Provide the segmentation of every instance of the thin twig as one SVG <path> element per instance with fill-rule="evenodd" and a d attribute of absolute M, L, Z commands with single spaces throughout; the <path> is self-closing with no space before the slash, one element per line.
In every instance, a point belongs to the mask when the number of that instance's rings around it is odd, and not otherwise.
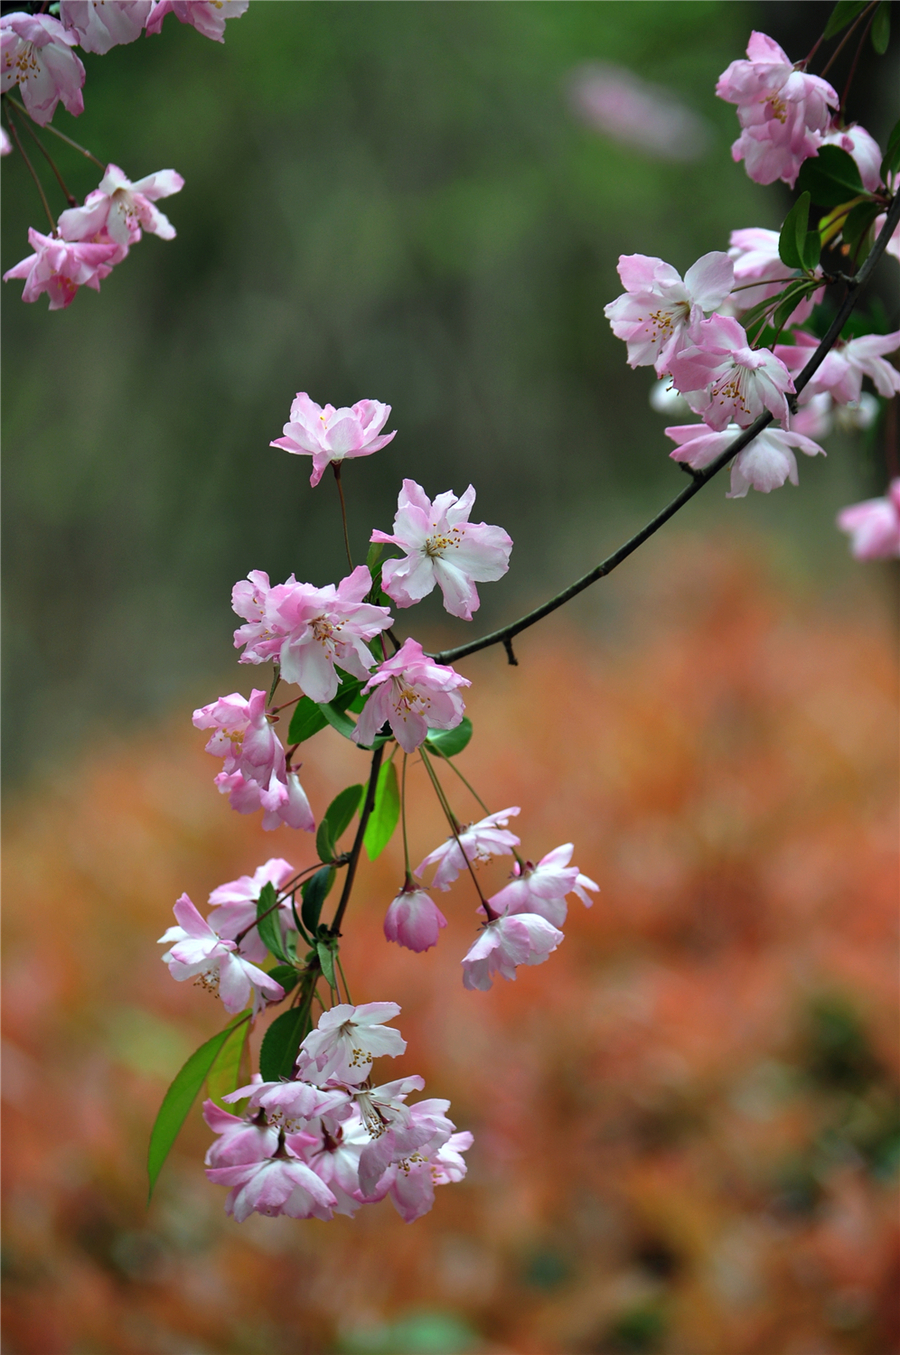
<path fill-rule="evenodd" d="M 100 167 L 105 172 L 107 166 L 92 153 L 55 127 L 51 122 L 43 126 L 43 130 L 50 132 Z M 17 100 L 8 94 L 4 97 L 23 114 L 30 118 L 27 109 Z"/>
<path fill-rule="evenodd" d="M 346 509 L 341 477 L 341 462 L 331 462 L 338 489 L 340 502 L 345 548 L 350 569 L 352 571 L 354 567 L 350 547 Z"/>
<path fill-rule="evenodd" d="M 828 60 L 820 73 L 818 77 L 824 79 L 826 75 L 858 26 L 869 12 L 876 8 L 880 0 L 872 0 L 871 4 L 859 14 L 850 26 L 846 34 Z"/>
<path fill-rule="evenodd" d="M 8 105 L 5 109 L 8 125 L 14 141 L 34 181 L 51 227 L 51 234 L 55 233 L 57 226 L 41 183 L 31 162 L 23 147 L 11 116 Z"/>
<path fill-rule="evenodd" d="M 360 815 L 360 822 L 347 864 L 347 874 L 338 907 L 329 930 L 332 937 L 339 937 L 341 924 L 351 894 L 366 829 L 374 804 L 379 771 L 384 753 L 384 743 L 373 754 L 369 779 Z"/>
<path fill-rule="evenodd" d="M 78 200 L 69 190 L 56 164 L 30 125 L 26 123 L 25 128 L 47 161 L 70 207 L 76 206 Z"/>

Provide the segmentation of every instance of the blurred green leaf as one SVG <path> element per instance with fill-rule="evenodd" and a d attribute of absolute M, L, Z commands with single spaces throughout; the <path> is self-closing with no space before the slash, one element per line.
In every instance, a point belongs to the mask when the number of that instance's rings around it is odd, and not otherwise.
<path fill-rule="evenodd" d="M 838 0 L 825 28 L 823 38 L 828 39 L 836 35 L 865 9 L 870 0 Z"/>
<path fill-rule="evenodd" d="M 874 50 L 881 56 L 885 53 L 889 44 L 890 36 L 890 7 L 889 0 L 882 0 L 875 14 L 871 30 L 871 39 Z"/>
<path fill-rule="evenodd" d="M 359 807 L 364 787 L 360 784 L 346 788 L 330 804 L 319 826 L 316 838 L 316 846 L 320 859 L 327 862 L 333 860 L 337 852 L 336 844 L 351 822 Z"/>
<path fill-rule="evenodd" d="M 292 745 L 299 744 L 307 740 L 326 726 L 327 721 L 320 708 L 308 696 L 303 696 L 297 704 L 292 715 L 288 732 L 288 743 Z"/>
<path fill-rule="evenodd" d="M 858 268 L 868 255 L 872 241 L 865 238 L 870 231 L 877 217 L 882 211 L 881 204 L 870 202 L 862 202 L 852 209 L 842 227 L 842 241 L 849 246 L 851 259 Z"/>
<path fill-rule="evenodd" d="M 400 810 L 400 800 L 396 769 L 393 760 L 384 764 L 380 769 L 377 783 L 373 810 L 368 821 L 364 837 L 365 850 L 370 860 L 375 860 L 381 853 L 393 834 L 399 818 Z"/>
<path fill-rule="evenodd" d="M 300 977 L 299 970 L 293 965 L 277 965 L 268 971 L 268 975 L 281 985 L 286 995 L 291 992 L 298 982 Z"/>
<path fill-rule="evenodd" d="M 785 218 L 779 237 L 779 256 L 786 266 L 793 269 L 803 269 L 803 247 L 807 232 L 810 201 L 809 191 L 803 192 Z"/>
<path fill-rule="evenodd" d="M 900 119 L 894 126 L 889 136 L 885 153 L 880 169 L 882 182 L 887 182 L 887 176 L 900 170 Z"/>
<path fill-rule="evenodd" d="M 318 955 L 322 973 L 332 989 L 337 989 L 335 973 L 335 957 L 337 950 L 337 940 L 320 940 L 316 943 Z"/>

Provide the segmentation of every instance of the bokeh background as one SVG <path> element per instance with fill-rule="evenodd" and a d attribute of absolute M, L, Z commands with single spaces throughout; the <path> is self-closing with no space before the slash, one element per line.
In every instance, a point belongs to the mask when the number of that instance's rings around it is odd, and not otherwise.
<path fill-rule="evenodd" d="M 801 487 L 732 503 L 716 483 L 618 573 L 518 643 L 519 669 L 488 652 L 466 663 L 476 737 L 460 764 L 492 807 L 520 803 L 523 844 L 534 858 L 566 839 L 603 891 L 590 914 L 574 903 L 566 943 L 548 963 L 485 995 L 462 992 L 457 964 L 472 934 L 472 902 L 459 882 L 438 950 L 417 958 L 382 943 L 379 927 L 402 866 L 393 847 L 364 874 L 346 954 L 355 1000 L 398 999 L 409 1048 L 400 1071 L 421 1072 L 476 1137 L 468 1178 L 410 1228 L 385 1203 L 350 1222 L 228 1221 L 200 1166 L 208 1134 L 195 1114 L 146 1210 L 142 1159 L 158 1099 L 187 1053 L 218 1026 L 214 1004 L 167 979 L 154 945 L 183 889 L 195 899 L 276 854 L 306 865 L 312 846 L 228 813 L 187 712 L 245 683 L 234 663 L 230 585 L 253 567 L 323 583 L 342 574 L 338 511 L 330 484 L 310 491 L 306 464 L 271 449 L 298 388 L 322 402 L 390 401 L 396 441 L 346 474 L 354 540 L 390 523 L 400 478 L 411 474 L 431 492 L 477 486 L 476 517 L 505 525 L 517 543 L 508 577 L 484 589 L 478 630 L 513 616 L 603 557 L 680 487 L 643 371 L 631 372 L 603 317 L 620 252 L 660 254 L 682 270 L 742 225 L 778 226 L 790 197 L 752 184 L 729 157 L 735 113 L 712 96 L 716 78 L 759 27 L 799 58 L 813 45 L 831 6 L 728 3 L 253 3 L 218 46 L 169 17 L 161 35 L 86 61 L 86 113 L 55 123 L 133 177 L 172 165 L 187 185 L 164 205 L 179 234 L 170 245 L 148 236 L 104 285 L 53 316 L 4 289 L 5 481 L 5 1350 L 12 1355 L 254 1355 L 258 1352 L 670 1352 L 674 1355 L 884 1355 L 895 1350 L 897 1104 L 894 573 L 852 564 L 832 522 L 837 507 L 884 490 L 886 427 L 828 441 L 829 458 L 801 465 Z M 665 91 L 678 144 L 642 149 L 591 123 L 574 98 L 596 62 L 621 67 Z M 852 110 L 882 143 L 894 120 L 895 44 L 885 59 L 864 58 Z M 21 259 L 39 205 L 22 165 L 3 161 L 3 269 Z M 356 753 L 328 729 L 312 741 L 303 775 L 315 807 L 360 774 Z M 445 646 L 471 633 L 426 602 L 416 633 Z M 58 164 L 79 197 L 97 185 L 93 166 L 62 146 Z M 414 853 L 442 835 L 438 818 L 418 793 Z M 886 260 L 881 295 L 896 316 L 896 269 Z"/>

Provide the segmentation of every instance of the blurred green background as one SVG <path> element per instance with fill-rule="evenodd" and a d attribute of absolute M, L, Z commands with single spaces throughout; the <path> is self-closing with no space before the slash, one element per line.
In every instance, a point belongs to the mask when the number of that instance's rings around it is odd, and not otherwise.
<path fill-rule="evenodd" d="M 480 625 L 495 624 L 592 565 L 682 485 L 656 415 L 647 406 L 650 370 L 630 371 L 601 311 L 621 289 L 614 269 L 620 253 L 660 254 L 682 270 L 743 225 L 777 226 L 790 199 L 784 187 L 759 188 L 729 156 L 735 110 L 714 98 L 716 76 L 744 50 L 751 27 L 764 28 L 796 55 L 808 50 L 831 9 L 827 4 L 663 3 L 253 3 L 217 45 L 170 18 L 161 35 L 86 60 L 85 114 L 76 121 L 59 108 L 55 124 L 134 178 L 170 165 L 185 175 L 184 192 L 162 204 L 179 232 L 172 244 L 147 236 L 95 295 L 84 289 L 64 313 L 20 304 L 17 282 L 4 288 L 6 770 L 8 783 L 57 761 L 62 727 L 70 752 L 99 723 L 151 717 L 185 694 L 211 700 L 204 682 L 232 662 L 230 585 L 254 567 L 323 584 L 344 572 L 334 488 L 308 489 L 308 463 L 271 449 L 298 389 L 338 405 L 369 397 L 392 403 L 397 439 L 375 458 L 355 463 L 345 478 L 358 552 L 373 524 L 389 529 L 401 477 L 413 475 L 432 493 L 476 483 L 476 518 L 504 525 L 516 541 L 511 574 L 501 587 L 484 589 Z M 688 526 L 725 519 L 778 533 L 791 566 L 825 578 L 845 570 L 846 544 L 831 528 L 835 508 L 884 484 L 857 452 L 801 467 L 802 490 L 724 504 L 724 482 L 687 511 Z M 566 80 L 581 61 L 617 62 L 670 90 L 709 125 L 708 149 L 698 160 L 673 162 L 621 145 L 577 121 L 566 99 Z M 44 228 L 36 195 L 18 156 L 3 162 L 3 269 L 24 257 L 27 225 Z M 859 117 L 882 139 L 891 122 L 891 63 L 867 58 L 854 95 Z M 96 168 L 46 135 L 79 199 L 97 185 Z M 607 592 L 577 615 L 616 609 Z M 65 204 L 46 172 L 53 207 Z M 425 626 L 444 615 L 426 603 Z M 449 622 L 451 644 L 464 624 Z"/>

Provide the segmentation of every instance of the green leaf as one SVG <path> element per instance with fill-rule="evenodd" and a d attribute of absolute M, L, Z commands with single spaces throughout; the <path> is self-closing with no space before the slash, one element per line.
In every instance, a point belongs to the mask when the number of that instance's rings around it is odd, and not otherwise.
<path fill-rule="evenodd" d="M 822 39 L 828 39 L 836 35 L 864 10 L 869 0 L 838 0 L 825 28 Z"/>
<path fill-rule="evenodd" d="M 271 954 L 278 960 L 289 962 L 291 957 L 285 951 L 276 904 L 277 896 L 275 888 L 270 882 L 262 887 L 256 906 L 258 922 L 257 927 L 261 939 Z"/>
<path fill-rule="evenodd" d="M 882 182 L 886 183 L 888 174 L 896 173 L 900 168 L 900 119 L 891 130 L 888 140 L 885 155 L 882 161 L 880 170 Z"/>
<path fill-rule="evenodd" d="M 871 39 L 873 47 L 877 54 L 882 55 L 886 52 L 890 37 L 890 6 L 887 0 L 883 0 L 875 12 L 871 30 Z"/>
<path fill-rule="evenodd" d="M 337 854 L 336 844 L 349 825 L 358 809 L 364 789 L 363 785 L 355 785 L 345 789 L 330 804 L 319 826 L 316 839 L 316 846 L 320 859 L 327 862 L 332 861 Z"/>
<path fill-rule="evenodd" d="M 793 269 L 800 269 L 804 268 L 802 250 L 807 235 L 810 200 L 810 195 L 808 191 L 802 194 L 785 218 L 779 238 L 779 256 L 786 266 Z"/>
<path fill-rule="evenodd" d="M 314 874 L 302 887 L 303 900 L 301 914 L 303 923 L 310 933 L 314 934 L 318 926 L 322 907 L 333 884 L 336 873 L 332 866 L 326 866 Z"/>
<path fill-rule="evenodd" d="M 796 284 L 786 289 L 782 299 L 775 311 L 772 320 L 772 325 L 777 335 L 785 326 L 799 303 L 812 291 L 816 290 L 822 283 L 818 280 L 801 280 Z"/>
<path fill-rule="evenodd" d="M 260 1047 L 259 1070 L 264 1082 L 277 1081 L 282 1078 L 290 1078 L 293 1072 L 300 1044 L 310 1028 L 310 1022 L 307 1002 L 283 1013 L 274 1020 L 265 1033 Z"/>
<path fill-rule="evenodd" d="M 219 1106 L 234 1112 L 232 1106 L 225 1106 L 223 1097 L 237 1089 L 240 1079 L 241 1060 L 246 1046 L 250 1027 L 249 1021 L 246 1021 L 229 1032 L 206 1077 L 207 1095 Z"/>
<path fill-rule="evenodd" d="M 300 974 L 294 965 L 277 965 L 268 971 L 269 976 L 281 985 L 286 995 L 292 991 L 299 981 Z"/>
<path fill-rule="evenodd" d="M 876 218 L 881 213 L 881 204 L 870 202 L 863 202 L 854 207 L 848 215 L 842 227 L 842 241 L 849 246 L 851 258 L 856 265 L 861 264 L 870 251 L 872 240 L 865 240 Z"/>
<path fill-rule="evenodd" d="M 319 707 L 308 696 L 303 696 L 297 704 L 292 715 L 288 732 L 288 744 L 293 745 L 304 742 L 325 727 L 327 722 Z"/>
<path fill-rule="evenodd" d="M 344 711 L 354 702 L 365 684 L 364 680 L 345 675 L 341 679 L 338 691 L 330 704 L 335 710 Z"/>
<path fill-rule="evenodd" d="M 809 192 L 813 202 L 824 208 L 831 208 L 865 192 L 856 163 L 847 151 L 833 145 L 826 145 L 821 147 L 817 156 L 805 159 L 798 176 L 796 186 L 801 193 Z"/>
<path fill-rule="evenodd" d="M 248 1021 L 250 1012 L 241 1014 L 193 1053 L 176 1076 L 166 1093 L 151 1132 L 148 1156 L 149 1191 L 151 1196 L 163 1164 L 217 1056 L 234 1028 Z"/>
<path fill-rule="evenodd" d="M 370 545 L 366 559 L 366 566 L 372 574 L 381 559 L 384 549 L 384 543 L 380 542 L 375 542 Z"/>
<path fill-rule="evenodd" d="M 355 722 L 351 719 L 333 703 L 324 703 L 318 707 L 326 721 L 345 738 L 351 739 L 356 727 Z"/>
<path fill-rule="evenodd" d="M 317 950 L 322 973 L 332 989 L 337 989 L 335 974 L 335 956 L 337 945 L 335 941 L 317 940 Z"/>
<path fill-rule="evenodd" d="M 818 230 L 811 230 L 806 233 L 805 238 L 801 245 L 801 256 L 805 273 L 812 273 L 819 263 L 822 249 L 822 239 Z"/>
<path fill-rule="evenodd" d="M 468 744 L 472 736 L 473 729 L 471 721 L 467 717 L 463 717 L 460 724 L 449 730 L 429 730 L 427 736 L 428 744 L 446 758 L 454 756 L 463 750 Z"/>
<path fill-rule="evenodd" d="M 392 760 L 380 767 L 373 809 L 368 821 L 364 837 L 364 846 L 370 860 L 375 860 L 390 840 L 398 822 L 400 810 L 400 801 L 396 768 Z"/>

